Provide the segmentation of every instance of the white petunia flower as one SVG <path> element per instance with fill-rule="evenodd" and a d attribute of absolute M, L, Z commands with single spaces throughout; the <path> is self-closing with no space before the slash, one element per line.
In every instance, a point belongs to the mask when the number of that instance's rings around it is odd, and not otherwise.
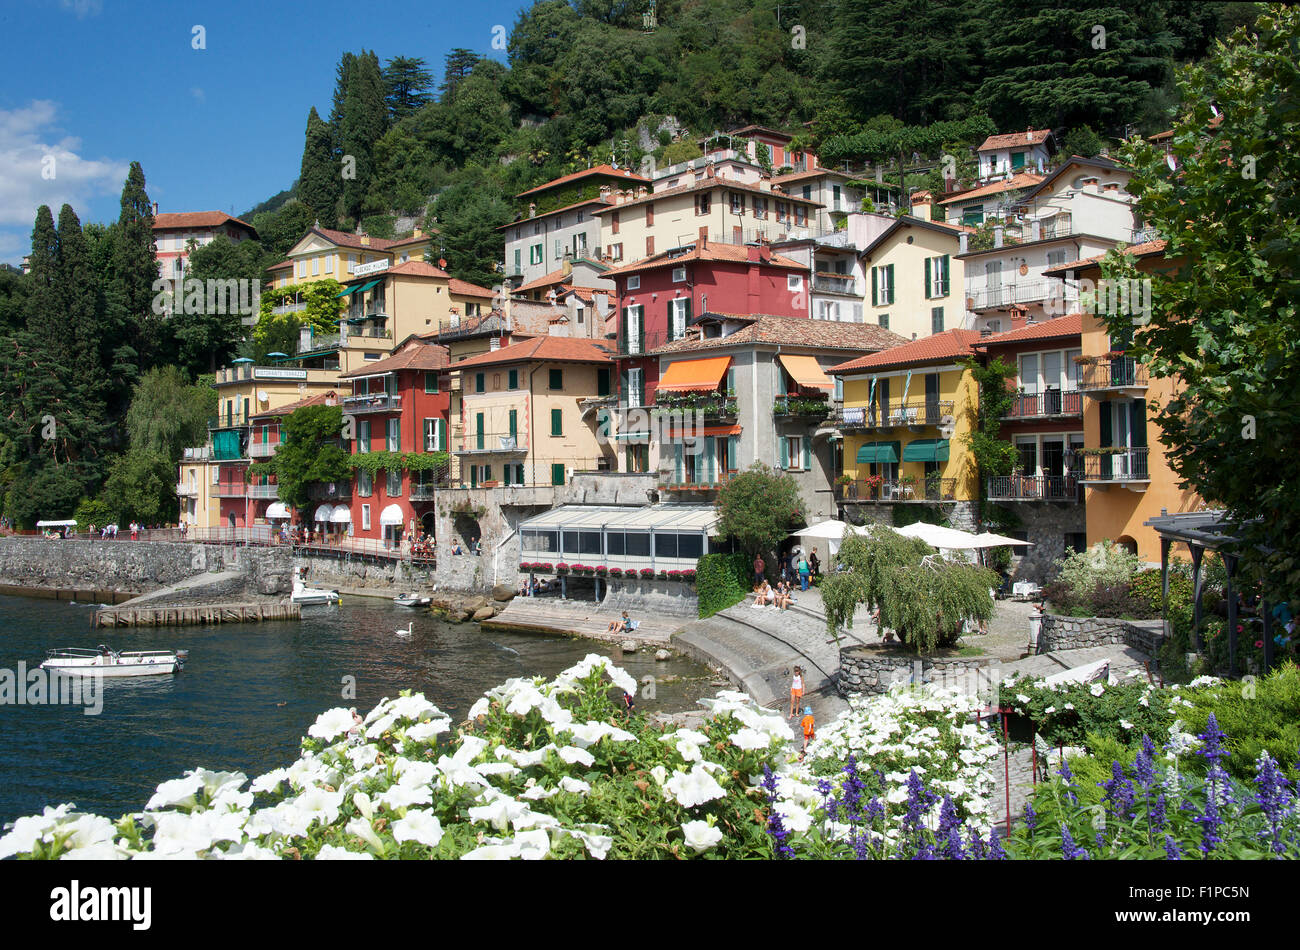
<path fill-rule="evenodd" d="M 353 716 L 350 710 L 340 707 L 335 707 L 320 714 L 308 730 L 308 736 L 323 739 L 328 741 L 347 734 L 354 724 Z"/>
<path fill-rule="evenodd" d="M 374 860 L 373 854 L 366 852 L 355 852 L 333 845 L 325 844 L 316 855 L 316 860 Z"/>
<path fill-rule="evenodd" d="M 584 766 L 590 766 L 594 764 L 595 759 L 591 754 L 585 750 L 574 747 L 565 747 L 558 750 L 559 757 L 568 764 L 580 764 Z"/>
<path fill-rule="evenodd" d="M 675 771 L 672 778 L 666 783 L 665 788 L 682 807 L 693 808 L 715 799 L 725 797 L 725 791 L 711 775 L 697 764 L 689 773 Z"/>
<path fill-rule="evenodd" d="M 567 776 L 563 776 L 560 780 L 559 784 L 561 789 L 566 792 L 577 794 L 585 794 L 591 790 L 591 785 L 584 781 Z"/>
<path fill-rule="evenodd" d="M 8 834 L 0 838 L 0 859 L 8 858 L 17 855 L 30 853 L 48 830 L 55 827 L 75 806 L 69 802 L 56 807 L 45 806 L 41 815 L 23 817 L 16 820 Z"/>
<path fill-rule="evenodd" d="M 421 809 L 408 810 L 405 816 L 393 823 L 392 829 L 395 840 L 399 842 L 414 841 L 427 847 L 437 847 L 443 836 L 443 831 L 440 821 L 430 811 Z"/>
<path fill-rule="evenodd" d="M 721 831 L 706 821 L 700 820 L 693 820 L 682 824 L 681 826 L 687 845 L 697 852 L 701 852 L 713 848 L 724 838 Z"/>

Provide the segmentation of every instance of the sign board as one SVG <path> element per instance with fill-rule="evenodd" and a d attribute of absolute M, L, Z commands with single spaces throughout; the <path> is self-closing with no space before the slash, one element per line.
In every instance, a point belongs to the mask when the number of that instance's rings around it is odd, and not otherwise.
<path fill-rule="evenodd" d="M 353 271 L 353 275 L 358 277 L 386 270 L 390 267 L 390 263 L 387 259 L 356 265 Z"/>
<path fill-rule="evenodd" d="M 287 368 L 255 367 L 253 371 L 254 378 L 263 379 L 306 380 L 309 372 L 305 369 Z"/>

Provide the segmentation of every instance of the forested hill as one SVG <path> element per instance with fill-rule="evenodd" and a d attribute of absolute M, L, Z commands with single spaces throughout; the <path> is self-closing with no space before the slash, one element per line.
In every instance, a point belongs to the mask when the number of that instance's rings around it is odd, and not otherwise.
<path fill-rule="evenodd" d="M 370 52 L 344 53 L 336 68 L 336 89 L 327 117 L 313 107 L 306 117 L 302 166 L 297 184 L 249 213 L 274 253 L 312 221 L 387 236 L 396 215 L 437 217 L 451 271 L 487 283 L 500 246 L 496 226 L 512 218 L 514 193 L 599 161 L 637 167 L 647 151 L 661 164 L 694 156 L 696 137 L 751 122 L 802 133 L 837 157 L 847 157 L 863 133 L 898 124 L 918 127 L 983 114 L 1001 131 L 1046 126 L 1062 131 L 1088 129 L 1110 139 L 1166 127 L 1175 65 L 1201 57 L 1214 40 L 1253 18 L 1255 5 L 1164 0 L 1090 0 L 1038 5 L 1009 0 L 667 0 L 655 3 L 655 23 L 647 29 L 648 0 L 540 0 L 522 12 L 505 39 L 507 64 L 461 48 L 444 56 L 440 83 L 421 49 L 382 63 Z M 345 155 L 355 160 L 355 178 L 339 173 Z M 294 196 L 306 206 L 283 205 Z"/>

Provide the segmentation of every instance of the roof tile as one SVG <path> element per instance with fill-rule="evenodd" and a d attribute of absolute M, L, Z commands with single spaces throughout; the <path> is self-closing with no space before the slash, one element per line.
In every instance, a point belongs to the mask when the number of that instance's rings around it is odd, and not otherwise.
<path fill-rule="evenodd" d="M 980 333 L 974 330 L 955 329 L 946 332 L 922 338 L 832 367 L 827 373 L 841 374 L 861 369 L 875 369 L 950 360 L 973 355 L 972 345 L 980 342 Z"/>

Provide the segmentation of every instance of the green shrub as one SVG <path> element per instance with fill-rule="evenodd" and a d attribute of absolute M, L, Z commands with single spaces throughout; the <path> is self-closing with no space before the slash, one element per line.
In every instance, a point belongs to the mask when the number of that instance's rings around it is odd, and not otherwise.
<path fill-rule="evenodd" d="M 92 524 L 101 527 L 119 520 L 113 508 L 101 499 L 86 498 L 81 501 L 77 507 L 72 517 L 78 522 L 77 530 L 85 531 Z"/>
<path fill-rule="evenodd" d="M 741 602 L 749 592 L 751 567 L 746 556 L 742 553 L 727 554 L 708 554 L 698 559 L 696 582 L 700 618 L 707 618 L 726 608 Z"/>
<path fill-rule="evenodd" d="M 1220 729 L 1227 734 L 1226 747 L 1230 755 L 1223 765 L 1234 776 L 1247 782 L 1255 776 L 1255 763 L 1262 751 L 1268 751 L 1286 771 L 1292 782 L 1300 778 L 1296 760 L 1300 753 L 1300 668 L 1288 662 L 1263 678 L 1247 678 L 1240 681 L 1225 680 L 1213 687 L 1182 693 L 1191 703 L 1191 707 L 1182 706 L 1180 712 L 1186 733 L 1198 734 L 1204 731 L 1209 713 L 1213 712 Z"/>

